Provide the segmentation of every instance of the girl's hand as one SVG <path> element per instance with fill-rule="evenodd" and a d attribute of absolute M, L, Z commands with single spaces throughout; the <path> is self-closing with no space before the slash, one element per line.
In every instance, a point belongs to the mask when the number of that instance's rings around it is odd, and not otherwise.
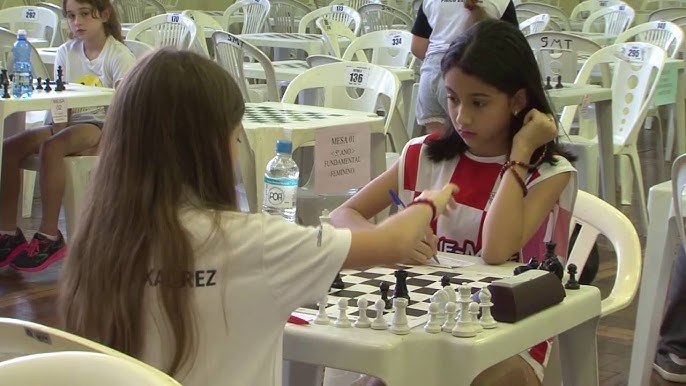
<path fill-rule="evenodd" d="M 428 190 L 423 191 L 417 198 L 420 199 L 425 199 L 429 200 L 433 202 L 436 208 L 436 216 L 443 214 L 449 209 L 454 209 L 457 205 L 453 197 L 453 193 L 456 193 L 459 189 L 456 184 L 449 183 L 444 186 L 440 191 Z"/>
<path fill-rule="evenodd" d="M 555 139 L 557 135 L 557 129 L 552 115 L 545 114 L 535 109 L 531 109 L 525 116 L 523 120 L 523 125 L 521 129 L 515 136 L 513 140 L 513 147 L 525 149 L 532 152 L 536 149 Z"/>

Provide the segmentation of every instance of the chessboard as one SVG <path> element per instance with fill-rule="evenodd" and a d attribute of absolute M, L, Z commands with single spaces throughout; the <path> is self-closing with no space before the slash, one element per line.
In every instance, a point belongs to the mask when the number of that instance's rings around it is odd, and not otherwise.
<path fill-rule="evenodd" d="M 328 297 L 327 315 L 334 319 L 338 317 L 338 301 L 342 298 L 348 299 L 347 313 L 351 320 L 356 320 L 359 315 L 357 300 L 362 296 L 369 301 L 368 316 L 372 319 L 375 313 L 373 305 L 381 296 L 379 288 L 380 284 L 385 281 L 391 286 L 388 297 L 392 299 L 395 280 L 394 272 L 399 269 L 407 270 L 407 286 L 410 298 L 406 313 L 410 328 L 423 324 L 428 320 L 428 311 L 432 295 L 438 290 L 442 288 L 441 279 L 445 276 L 450 277 L 451 285 L 455 288 L 459 285 L 468 285 L 471 289 L 472 294 L 477 293 L 482 288 L 488 286 L 491 282 L 506 277 L 474 272 L 460 272 L 439 267 L 425 266 L 398 265 L 385 267 L 374 267 L 363 271 L 347 269 L 340 272 L 345 287 L 341 290 L 332 288 L 329 292 Z M 306 314 L 316 315 L 318 311 L 318 305 L 313 303 L 302 306 L 297 311 Z M 391 321 L 393 309 L 385 309 L 386 320 Z"/>
<path fill-rule="evenodd" d="M 310 111 L 302 111 L 280 108 L 272 106 L 251 105 L 247 105 L 244 116 L 244 120 L 251 123 L 263 124 L 274 123 L 282 124 L 298 122 L 307 122 L 317 120 L 323 120 L 335 117 L 342 117 L 342 114 L 330 113 L 322 113 Z"/>

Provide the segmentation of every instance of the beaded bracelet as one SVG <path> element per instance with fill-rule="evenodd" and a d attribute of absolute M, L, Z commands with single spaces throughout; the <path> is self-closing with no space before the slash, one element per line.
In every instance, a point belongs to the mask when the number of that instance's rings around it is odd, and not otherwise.
<path fill-rule="evenodd" d="M 411 203 L 406 206 L 409 207 L 416 204 L 424 204 L 429 205 L 432 211 L 432 214 L 431 221 L 435 220 L 437 215 L 437 209 L 433 201 L 429 199 L 423 198 L 415 198 Z"/>
<path fill-rule="evenodd" d="M 528 194 L 528 190 L 524 181 L 520 175 L 511 167 L 517 164 L 516 163 L 509 161 L 504 165 L 504 166 L 502 170 L 501 171 L 501 176 L 508 170 L 510 170 L 515 179 L 518 183 L 520 186 L 522 190 L 523 196 L 524 198 Z"/>

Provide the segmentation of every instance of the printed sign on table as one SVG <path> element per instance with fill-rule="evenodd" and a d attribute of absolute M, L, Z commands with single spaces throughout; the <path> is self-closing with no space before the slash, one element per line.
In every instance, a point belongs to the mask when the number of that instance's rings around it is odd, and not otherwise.
<path fill-rule="evenodd" d="M 678 67 L 677 69 L 678 62 L 666 62 L 664 66 L 653 96 L 653 106 L 661 106 L 675 103 L 677 94 L 678 74 Z"/>
<path fill-rule="evenodd" d="M 52 118 L 54 123 L 66 123 L 68 120 L 68 113 L 67 102 L 65 98 L 56 98 L 52 100 L 51 109 Z"/>
<path fill-rule="evenodd" d="M 345 125 L 319 129 L 315 133 L 315 153 L 314 158 L 315 192 L 319 194 L 333 193 L 361 187 L 370 182 L 371 172 L 371 128 L 367 125 Z"/>

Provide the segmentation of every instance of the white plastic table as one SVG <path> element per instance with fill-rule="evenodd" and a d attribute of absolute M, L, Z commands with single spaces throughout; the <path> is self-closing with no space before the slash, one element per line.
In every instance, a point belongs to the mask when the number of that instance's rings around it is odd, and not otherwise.
<path fill-rule="evenodd" d="M 632 352 L 629 379 L 629 386 L 641 386 L 649 384 L 655 354 L 667 295 L 670 278 L 677 252 L 680 246 L 675 223 L 675 218 L 672 209 L 672 193 L 671 180 L 650 187 L 648 198 L 648 207 L 649 223 L 643 269 L 641 276 L 640 292 Z"/>
<path fill-rule="evenodd" d="M 369 127 L 371 131 L 371 174 L 372 178 L 382 173 L 385 169 L 385 139 L 383 118 L 370 113 L 313 106 L 273 102 L 246 103 L 246 113 L 242 121 L 249 144 L 254 153 L 255 160 L 256 200 L 258 209 L 262 206 L 264 184 L 263 177 L 267 162 L 273 157 L 276 141 L 280 139 L 290 139 L 295 149 L 307 142 L 314 141 L 317 130 L 338 126 L 360 125 Z M 270 110 L 276 113 L 283 111 L 287 113 L 300 113 L 298 119 L 280 119 L 270 118 L 268 113 L 257 118 L 250 114 L 251 109 L 258 108 Z"/>
<path fill-rule="evenodd" d="M 283 33 L 258 33 L 256 34 L 243 34 L 238 36 L 243 40 L 253 45 L 261 47 L 286 48 L 291 49 L 304 50 L 308 55 L 323 54 L 329 53 L 325 46 L 323 35 L 315 34 Z M 347 40 L 342 40 L 346 42 Z"/>
<path fill-rule="evenodd" d="M 408 335 L 396 335 L 387 330 L 383 331 L 353 328 L 337 328 L 331 325 L 286 325 L 283 346 L 283 357 L 294 364 L 298 372 L 292 370 L 289 362 L 284 369 L 284 385 L 297 386 L 310 385 L 304 376 L 317 365 L 348 370 L 380 377 L 388 386 L 421 386 L 468 385 L 482 370 L 519 353 L 550 337 L 558 336 L 562 374 L 565 386 L 592 386 L 598 384 L 598 373 L 596 339 L 596 330 L 601 308 L 599 291 L 596 287 L 582 286 L 580 290 L 566 291 L 567 297 L 559 304 L 512 324 L 500 323 L 497 328 L 484 331 L 472 338 L 458 338 L 444 332 L 433 334 L 425 333 L 422 326 L 414 327 Z M 456 270 L 511 275 L 515 263 L 507 263 L 499 266 L 477 265 Z M 483 264 L 478 257 L 462 256 L 459 258 Z"/>

